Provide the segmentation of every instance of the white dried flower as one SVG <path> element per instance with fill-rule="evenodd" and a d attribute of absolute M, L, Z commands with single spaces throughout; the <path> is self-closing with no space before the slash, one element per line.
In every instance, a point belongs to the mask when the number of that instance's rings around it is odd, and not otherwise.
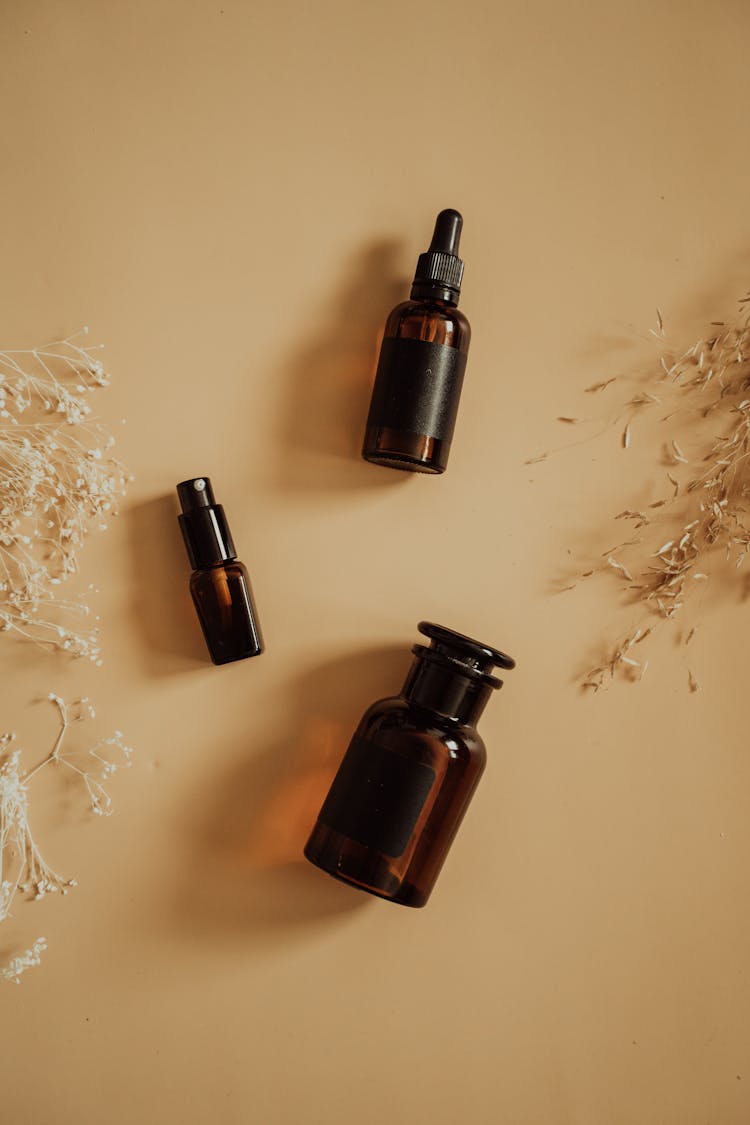
<path fill-rule="evenodd" d="M 20 984 L 20 976 L 29 968 L 38 966 L 41 962 L 41 953 L 45 951 L 47 947 L 46 939 L 40 936 L 31 947 L 21 954 L 13 957 L 5 967 L 0 970 L 0 978 L 11 983 Z"/>
<path fill-rule="evenodd" d="M 98 815 L 110 815 L 113 804 L 104 784 L 121 767 L 129 767 L 132 753 L 119 731 L 98 741 L 85 751 L 65 749 L 65 741 L 71 724 L 83 721 L 93 716 L 94 710 L 86 697 L 68 705 L 61 696 L 49 692 L 48 699 L 56 709 L 60 727 L 51 750 L 33 769 L 24 772 L 21 767 L 21 750 L 10 748 L 15 739 L 13 734 L 0 735 L 0 924 L 10 916 L 14 902 L 19 892 L 39 901 L 51 892 L 64 894 L 77 885 L 75 879 L 62 876 L 46 862 L 33 836 L 29 818 L 29 782 L 42 770 L 55 765 L 77 776 L 87 795 L 91 810 Z M 16 982 L 24 969 L 39 963 L 39 953 L 47 946 L 37 943 L 26 953 L 12 959 L 8 966 L 0 971 L 0 977 Z"/>
<path fill-rule="evenodd" d="M 116 513 L 116 497 L 123 496 L 130 477 L 124 466 L 110 454 L 115 438 L 92 418 L 88 397 L 95 389 L 106 386 L 110 381 L 94 345 L 82 345 L 76 336 L 31 350 L 0 351 L 0 604 L 0 631 L 11 631 L 46 649 L 56 649 L 100 663 L 99 629 L 76 624 L 90 612 L 84 595 L 58 598 L 55 589 L 78 570 L 78 556 L 87 536 L 92 529 L 106 530 L 108 517 Z M 64 633 L 60 633 L 61 618 L 67 623 Z"/>

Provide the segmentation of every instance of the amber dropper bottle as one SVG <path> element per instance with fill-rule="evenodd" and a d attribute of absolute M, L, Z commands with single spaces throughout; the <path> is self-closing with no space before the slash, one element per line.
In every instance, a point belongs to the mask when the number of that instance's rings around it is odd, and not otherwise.
<path fill-rule="evenodd" d="M 418 630 L 432 641 L 430 646 L 414 645 L 415 659 L 400 695 L 375 702 L 362 718 L 329 791 L 304 852 L 306 858 L 326 872 L 365 891 L 403 905 L 421 907 L 426 903 L 484 768 L 487 751 L 475 725 L 493 691 L 503 685 L 491 672 L 492 667 L 514 668 L 514 660 L 498 650 L 436 624 L 420 622 Z"/>
<path fill-rule="evenodd" d="M 397 305 L 387 317 L 367 422 L 362 455 L 365 460 L 394 469 L 437 474 L 445 472 L 455 424 L 471 335 L 468 319 L 457 309 L 464 265 L 458 254 L 463 219 L 458 210 L 448 209 L 439 212 L 429 250 L 419 258 L 409 300 Z"/>
<path fill-rule="evenodd" d="M 222 506 L 216 504 L 210 480 L 206 476 L 182 481 L 177 487 L 182 513 L 178 518 L 193 571 L 190 580 L 190 589 L 212 661 L 218 665 L 258 655 L 263 652 L 263 642 L 247 569 L 238 559 Z"/>

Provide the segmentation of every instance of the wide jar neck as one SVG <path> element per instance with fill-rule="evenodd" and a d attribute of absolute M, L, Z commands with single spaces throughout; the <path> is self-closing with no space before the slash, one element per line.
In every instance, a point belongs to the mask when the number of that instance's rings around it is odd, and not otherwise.
<path fill-rule="evenodd" d="M 485 707 L 494 689 L 479 677 L 462 673 L 460 669 L 422 654 L 415 659 L 405 681 L 402 693 L 407 700 L 419 706 L 464 725 L 475 726 Z"/>

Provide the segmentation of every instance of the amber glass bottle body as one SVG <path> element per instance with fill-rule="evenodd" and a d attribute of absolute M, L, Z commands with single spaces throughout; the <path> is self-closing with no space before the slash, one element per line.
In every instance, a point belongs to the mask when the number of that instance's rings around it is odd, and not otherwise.
<path fill-rule="evenodd" d="M 362 455 L 367 461 L 393 468 L 436 474 L 444 472 L 447 466 L 471 334 L 469 321 L 452 300 L 428 296 L 403 302 L 392 310 L 386 322 L 373 395 L 365 433 Z"/>
<path fill-rule="evenodd" d="M 212 662 L 219 665 L 257 655 L 263 652 L 263 645 L 248 572 L 243 563 L 236 559 L 192 572 L 190 580 L 190 589 Z"/>
<path fill-rule="evenodd" d="M 380 700 L 367 711 L 359 725 L 305 850 L 306 858 L 325 871 L 364 890 L 403 905 L 421 908 L 427 901 L 487 761 L 484 744 L 476 731 L 420 711 L 402 698 Z M 392 808 L 387 807 L 392 798 L 379 799 L 379 795 L 393 787 L 399 792 Z"/>

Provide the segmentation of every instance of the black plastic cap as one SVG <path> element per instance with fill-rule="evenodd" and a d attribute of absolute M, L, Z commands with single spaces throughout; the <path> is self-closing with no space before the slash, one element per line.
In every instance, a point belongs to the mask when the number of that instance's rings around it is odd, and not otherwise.
<path fill-rule="evenodd" d="M 178 519 L 192 568 L 198 570 L 236 559 L 237 555 L 222 505 L 216 505 L 210 480 L 206 477 L 198 477 L 181 482 L 176 486 L 182 512 Z"/>
<path fill-rule="evenodd" d="M 453 665 L 474 678 L 480 679 L 489 686 L 496 688 L 502 687 L 502 681 L 491 674 L 494 667 L 510 670 L 516 666 L 513 658 L 498 649 L 435 623 L 423 621 L 418 624 L 418 631 L 432 640 L 430 647 L 415 645 L 413 651 Z"/>
<path fill-rule="evenodd" d="M 453 209 L 445 209 L 438 214 L 431 243 L 429 249 L 419 257 L 411 292 L 412 298 L 436 297 L 457 305 L 460 293 L 464 264 L 458 253 L 463 221 L 461 214 Z"/>
<path fill-rule="evenodd" d="M 210 478 L 200 477 L 181 482 L 177 486 L 177 491 L 183 515 L 200 508 L 216 505 Z"/>

